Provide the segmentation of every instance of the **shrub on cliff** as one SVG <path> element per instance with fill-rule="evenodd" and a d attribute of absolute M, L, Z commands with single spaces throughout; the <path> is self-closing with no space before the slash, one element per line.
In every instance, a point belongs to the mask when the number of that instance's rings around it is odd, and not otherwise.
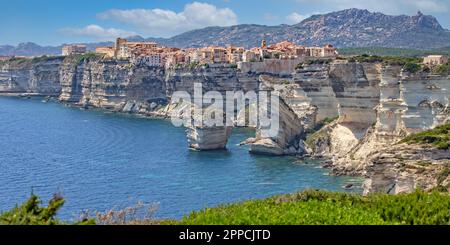
<path fill-rule="evenodd" d="M 434 69 L 435 73 L 443 75 L 445 75 L 449 74 L 450 68 L 450 63 L 441 65 L 438 66 Z"/>
<path fill-rule="evenodd" d="M 199 66 L 199 62 L 193 61 L 195 62 L 190 62 L 188 65 L 188 69 L 190 70 L 194 70 L 195 69 Z"/>
<path fill-rule="evenodd" d="M 414 143 L 421 144 L 431 144 L 435 146 L 440 149 L 449 149 L 450 147 L 450 123 L 443 125 L 430 130 L 415 134 L 410 135 L 401 141 L 400 143 L 405 143 L 410 144 Z"/>
<path fill-rule="evenodd" d="M 179 224 L 188 225 L 313 225 L 336 225 L 389 224 L 413 225 L 426 224 L 450 224 L 450 196 L 438 192 L 428 193 L 420 191 L 410 194 L 393 195 L 377 194 L 365 197 L 356 194 L 336 193 L 314 190 L 309 190 L 300 193 L 269 198 L 264 200 L 249 201 L 237 204 L 225 205 L 192 213 L 188 216 L 184 217 Z"/>
<path fill-rule="evenodd" d="M 415 73 L 419 71 L 420 69 L 421 71 L 421 66 L 419 64 L 413 63 L 408 63 L 404 65 L 403 70 L 411 73 Z"/>
<path fill-rule="evenodd" d="M 95 53 L 86 53 L 84 54 L 78 54 L 69 56 L 68 59 L 72 59 L 76 67 L 84 62 L 85 62 L 102 59 L 104 55 Z"/>
<path fill-rule="evenodd" d="M 19 206 L 19 205 L 8 211 L 0 214 L 0 225 L 52 225 L 65 224 L 56 218 L 57 213 L 64 204 L 65 200 L 60 196 L 55 194 L 49 202 L 47 207 L 40 206 L 41 202 L 38 196 L 32 194 L 30 198 L 25 202 Z M 92 224 L 96 222 L 93 220 L 84 220 L 75 224 Z"/>
<path fill-rule="evenodd" d="M 418 58 L 411 57 L 391 56 L 382 56 L 370 55 L 364 54 L 366 55 L 361 55 L 352 57 L 347 60 L 350 62 L 371 63 L 381 63 L 384 65 L 389 65 L 393 66 L 396 65 L 400 66 L 404 66 L 408 64 L 417 64 L 417 65 L 422 62 L 422 59 Z"/>

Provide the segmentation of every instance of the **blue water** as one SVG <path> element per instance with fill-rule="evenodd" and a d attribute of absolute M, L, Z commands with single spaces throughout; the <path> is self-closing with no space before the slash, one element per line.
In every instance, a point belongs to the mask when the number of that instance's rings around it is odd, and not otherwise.
<path fill-rule="evenodd" d="M 57 103 L 43 103 L 39 100 L 0 97 L 0 211 L 4 211 L 25 200 L 32 190 L 47 201 L 54 193 L 62 193 L 67 201 L 60 214 L 62 219 L 72 219 L 78 216 L 82 210 L 92 210 L 103 211 L 130 206 L 140 201 L 148 203 L 159 203 L 157 217 L 170 218 L 179 218 L 191 211 L 226 203 L 270 196 L 277 194 L 293 192 L 307 188 L 316 188 L 343 191 L 342 186 L 353 180 L 347 177 L 332 177 L 314 161 L 301 162 L 291 157 L 278 157 L 254 156 L 249 154 L 247 147 L 238 147 L 238 143 L 255 134 L 249 129 L 235 129 L 230 139 L 227 151 L 195 152 L 188 150 L 184 129 L 173 127 L 170 122 L 163 120 L 154 120 L 114 114 L 103 111 L 85 111 L 75 108 L 66 107 Z"/>

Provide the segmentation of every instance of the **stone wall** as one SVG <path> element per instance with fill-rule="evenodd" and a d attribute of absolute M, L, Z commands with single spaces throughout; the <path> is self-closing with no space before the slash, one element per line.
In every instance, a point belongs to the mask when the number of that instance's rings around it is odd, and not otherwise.
<path fill-rule="evenodd" d="M 296 66 L 300 63 L 304 61 L 303 57 L 298 59 L 266 59 L 260 62 L 239 62 L 238 65 L 239 70 L 243 73 L 264 73 L 282 75 L 289 75 L 295 71 Z"/>

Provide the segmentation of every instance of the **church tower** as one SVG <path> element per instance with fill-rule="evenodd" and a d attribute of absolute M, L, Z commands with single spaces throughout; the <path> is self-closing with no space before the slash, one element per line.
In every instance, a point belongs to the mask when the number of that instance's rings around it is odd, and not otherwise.
<path fill-rule="evenodd" d="M 265 39 L 263 39 L 261 44 L 261 48 L 263 49 L 267 49 L 267 44 Z"/>

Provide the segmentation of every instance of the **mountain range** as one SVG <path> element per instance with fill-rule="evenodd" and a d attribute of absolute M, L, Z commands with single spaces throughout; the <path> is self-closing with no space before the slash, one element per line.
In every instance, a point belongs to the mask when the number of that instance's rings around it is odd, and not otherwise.
<path fill-rule="evenodd" d="M 266 39 L 269 44 L 286 40 L 303 45 L 322 45 L 330 43 L 339 48 L 354 47 L 375 47 L 408 48 L 428 50 L 450 45 L 450 31 L 442 27 L 435 17 L 429 15 L 425 15 L 420 12 L 413 16 L 402 15 L 394 16 L 381 13 L 358 9 L 347 9 L 326 14 L 314 15 L 297 24 L 272 26 L 248 24 L 244 24 L 227 27 L 208 27 L 183 33 L 170 38 L 143 38 L 139 36 L 129 37 L 134 40 L 154 41 L 164 45 L 176 47 L 199 47 L 211 45 L 227 46 L 232 44 L 239 46 L 250 47 L 259 46 L 262 39 Z M 34 56 L 48 54 L 59 54 L 62 46 L 52 47 L 45 47 L 32 43 L 23 43 L 16 46 L 4 45 L 0 47 L 0 55 L 17 55 Z M 89 51 L 98 46 L 112 45 L 112 41 L 102 43 L 87 43 Z"/>

